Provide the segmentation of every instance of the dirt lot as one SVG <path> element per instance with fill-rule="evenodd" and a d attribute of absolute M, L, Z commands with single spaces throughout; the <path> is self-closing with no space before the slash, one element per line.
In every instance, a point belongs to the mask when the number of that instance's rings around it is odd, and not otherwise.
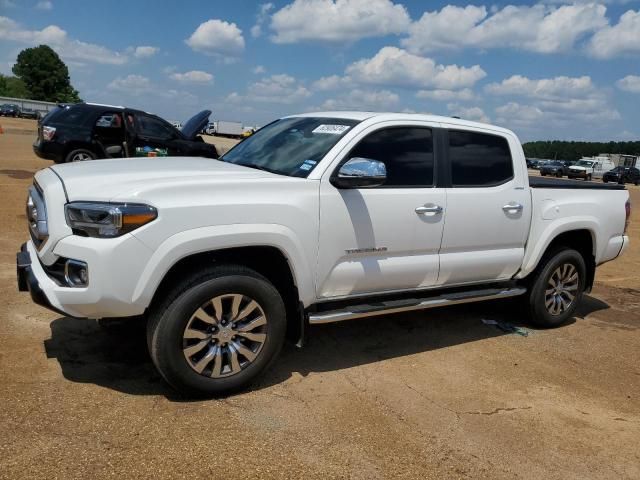
<path fill-rule="evenodd" d="M 93 321 L 65 318 L 32 304 L 28 295 L 16 292 L 15 253 L 27 236 L 23 207 L 26 189 L 34 172 L 50 164 L 32 155 L 33 122 L 0 120 L 6 131 L 0 138 L 0 409 L 0 478 L 363 478 L 522 478 L 531 479 L 640 478 L 640 187 L 629 187 L 636 206 L 630 234 L 635 240 L 626 256 L 599 269 L 595 292 L 585 300 L 575 321 L 554 330 L 531 330 L 528 337 L 504 333 L 482 324 L 483 317 L 521 324 L 516 312 L 504 304 L 483 304 L 357 321 L 312 328 L 310 345 L 302 351 L 288 346 L 274 369 L 251 391 L 225 399 L 193 402 L 179 398 L 163 384 L 148 358 L 142 330 L 136 325 L 105 331 Z"/>

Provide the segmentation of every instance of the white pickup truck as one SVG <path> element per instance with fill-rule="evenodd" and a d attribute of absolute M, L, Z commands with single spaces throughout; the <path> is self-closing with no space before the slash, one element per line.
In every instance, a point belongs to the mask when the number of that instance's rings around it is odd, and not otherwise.
<path fill-rule="evenodd" d="M 596 266 L 618 257 L 628 245 L 629 194 L 622 185 L 529 178 L 521 145 L 515 134 L 503 128 L 451 118 L 424 115 L 329 112 L 286 117 L 267 125 L 217 160 L 192 158 L 112 159 L 53 166 L 38 172 L 28 193 L 27 214 L 31 239 L 23 245 L 17 259 L 19 289 L 29 290 L 34 301 L 67 316 L 90 318 L 143 316 L 147 319 L 148 344 L 153 362 L 170 385 L 189 394 L 214 395 L 243 388 L 275 359 L 287 335 L 295 341 L 305 338 L 305 326 L 383 314 L 499 298 L 520 297 L 534 324 L 544 327 L 558 326 L 573 314 L 583 293 L 591 290 Z"/>

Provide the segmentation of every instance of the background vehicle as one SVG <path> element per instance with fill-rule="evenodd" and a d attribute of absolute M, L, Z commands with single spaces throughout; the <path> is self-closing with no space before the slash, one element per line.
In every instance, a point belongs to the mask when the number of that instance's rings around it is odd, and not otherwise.
<path fill-rule="evenodd" d="M 640 183 L 640 169 L 633 167 L 627 167 L 619 166 L 609 171 L 604 173 L 603 178 L 603 182 L 630 183 L 637 185 Z"/>
<path fill-rule="evenodd" d="M 33 109 L 29 108 L 23 108 L 20 114 L 20 117 L 23 118 L 36 119 L 36 120 L 40 119 L 40 113 L 37 111 Z"/>
<path fill-rule="evenodd" d="M 568 168 L 563 162 L 559 161 L 551 161 L 546 163 L 540 167 L 540 174 L 543 176 L 549 175 L 558 177 L 562 177 L 568 173 Z"/>
<path fill-rule="evenodd" d="M 538 168 L 539 160 L 537 159 L 528 159 L 527 157 L 526 162 L 527 168 L 534 169 Z"/>
<path fill-rule="evenodd" d="M 14 104 L 5 104 L 1 106 L 0 107 L 0 116 L 12 117 L 16 118 L 20 116 L 21 111 L 19 106 Z"/>
<path fill-rule="evenodd" d="M 201 112 L 188 121 L 180 131 L 161 118 L 145 112 L 123 107 L 92 104 L 76 104 L 74 105 L 62 105 L 45 116 L 39 123 L 38 136 L 33 146 L 35 153 L 42 158 L 49 159 L 59 163 L 114 157 L 132 157 L 142 149 L 157 149 L 168 152 L 168 155 L 197 156 L 212 158 L 218 157 L 215 146 L 204 142 L 198 134 L 211 112 L 207 110 Z"/>
<path fill-rule="evenodd" d="M 214 135 L 231 137 L 234 138 L 240 138 L 243 133 L 243 128 L 241 122 L 237 122 L 225 121 L 220 120 L 215 122 L 214 123 L 215 127 L 213 133 Z"/>
<path fill-rule="evenodd" d="M 590 180 L 594 177 L 602 177 L 605 172 L 615 167 L 615 166 L 608 157 L 595 157 L 591 158 L 583 158 L 570 167 L 568 171 L 568 179 L 581 178 L 586 180 Z"/>
<path fill-rule="evenodd" d="M 246 386 L 275 359 L 286 336 L 302 342 L 307 323 L 320 324 L 388 313 L 517 296 L 532 322 L 544 328 L 560 325 L 573 315 L 583 295 L 593 284 L 596 266 L 618 257 L 628 245 L 629 194 L 622 185 L 571 182 L 528 176 L 521 143 L 512 131 L 474 122 L 426 115 L 335 112 L 287 117 L 271 123 L 234 147 L 217 162 L 193 158 L 117 159 L 73 165 L 56 165 L 37 173 L 27 201 L 27 215 L 31 237 L 18 256 L 19 288 L 30 290 L 34 301 L 70 316 L 92 318 L 145 316 L 152 361 L 170 385 L 188 394 L 223 394 Z"/>

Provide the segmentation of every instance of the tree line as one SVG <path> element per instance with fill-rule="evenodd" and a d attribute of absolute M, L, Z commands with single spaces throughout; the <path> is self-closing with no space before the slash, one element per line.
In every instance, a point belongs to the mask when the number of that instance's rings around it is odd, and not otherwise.
<path fill-rule="evenodd" d="M 0 75 L 0 96 L 66 103 L 75 103 L 81 101 L 78 91 L 71 85 L 68 68 L 53 49 L 46 45 L 24 49 L 19 54 L 15 64 L 12 68 L 13 76 Z"/>
<path fill-rule="evenodd" d="M 613 153 L 635 155 L 640 155 L 640 141 L 610 142 L 559 141 L 536 141 L 524 143 L 523 147 L 526 158 L 558 159 L 559 160 L 578 160 L 583 157 L 592 157 L 604 153 Z"/>

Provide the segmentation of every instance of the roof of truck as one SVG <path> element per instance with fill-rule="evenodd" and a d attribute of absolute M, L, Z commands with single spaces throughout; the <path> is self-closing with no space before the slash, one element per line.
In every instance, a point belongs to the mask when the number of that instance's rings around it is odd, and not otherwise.
<path fill-rule="evenodd" d="M 478 127 L 506 133 L 512 133 L 510 130 L 490 124 L 489 124 L 451 117 L 427 114 L 405 113 L 383 112 L 347 111 L 326 111 L 324 112 L 312 112 L 289 116 L 292 117 L 320 117 L 355 120 L 362 121 L 376 117 L 375 118 L 380 121 L 399 120 L 405 121 L 413 120 L 442 123 L 464 127 Z"/>

